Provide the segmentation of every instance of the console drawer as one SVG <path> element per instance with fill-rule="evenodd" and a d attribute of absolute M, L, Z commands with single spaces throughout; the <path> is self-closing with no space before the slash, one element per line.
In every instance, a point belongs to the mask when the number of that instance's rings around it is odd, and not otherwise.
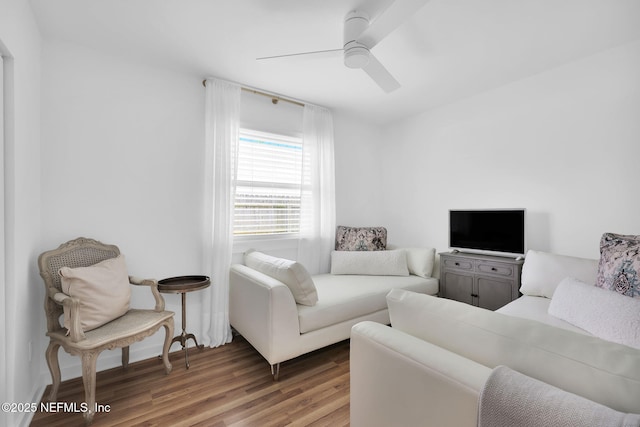
<path fill-rule="evenodd" d="M 473 270 L 473 262 L 468 260 L 450 259 L 446 259 L 445 258 L 444 263 L 445 268 L 457 269 L 464 270 L 469 270 L 469 271 Z"/>
<path fill-rule="evenodd" d="M 491 274 L 508 277 L 512 277 L 514 274 L 514 270 L 513 266 L 508 265 L 504 264 L 492 263 L 483 263 L 481 262 L 477 264 L 477 271 L 484 273 Z"/>

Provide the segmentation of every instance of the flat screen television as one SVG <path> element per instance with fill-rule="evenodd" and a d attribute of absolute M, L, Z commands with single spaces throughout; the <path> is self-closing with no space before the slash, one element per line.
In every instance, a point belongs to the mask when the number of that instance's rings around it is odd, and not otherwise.
<path fill-rule="evenodd" d="M 521 256 L 525 254 L 525 209 L 488 209 L 484 210 L 449 210 L 449 245 L 451 249 L 465 252 L 486 253 L 508 256 Z"/>

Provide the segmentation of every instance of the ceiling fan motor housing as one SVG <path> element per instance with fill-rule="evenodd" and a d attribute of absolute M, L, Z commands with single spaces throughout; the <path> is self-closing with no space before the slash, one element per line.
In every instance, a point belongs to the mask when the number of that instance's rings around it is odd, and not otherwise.
<path fill-rule="evenodd" d="M 350 68 L 363 68 L 369 63 L 369 49 L 365 46 L 356 40 L 369 26 L 369 17 L 362 12 L 352 11 L 345 17 L 344 28 L 344 65 Z"/>

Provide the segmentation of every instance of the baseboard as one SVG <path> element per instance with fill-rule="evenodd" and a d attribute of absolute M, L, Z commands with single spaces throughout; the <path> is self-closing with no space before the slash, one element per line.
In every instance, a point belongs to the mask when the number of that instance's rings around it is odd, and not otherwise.
<path fill-rule="evenodd" d="M 31 398 L 27 401 L 31 403 L 37 403 L 39 406 L 39 403 L 46 387 L 46 385 L 44 382 L 44 376 L 41 375 L 37 385 L 36 383 L 33 390 L 32 389 Z M 15 421 L 14 425 L 21 427 L 28 427 L 30 424 L 35 413 L 28 411 L 24 411 L 26 412 L 17 413 L 17 418 Z"/>
<path fill-rule="evenodd" d="M 97 372 L 113 368 L 120 367 L 122 363 L 121 356 L 121 349 L 103 351 L 98 357 L 96 369 Z M 130 363 L 132 363 L 159 356 L 160 354 L 159 349 L 157 344 L 151 344 L 140 348 L 139 342 L 135 349 L 131 347 L 130 358 Z M 39 375 L 37 383 L 31 393 L 31 397 L 27 402 L 35 403 L 39 404 L 48 385 L 51 385 L 51 376 L 47 369 Z M 64 381 L 81 377 L 82 373 L 81 362 L 79 357 L 74 356 L 71 358 L 78 362 L 61 368 L 62 380 Z M 34 412 L 24 412 L 16 415 L 10 425 L 22 427 L 28 427 L 30 424 L 34 415 Z M 64 351 L 59 349 L 61 353 Z"/>

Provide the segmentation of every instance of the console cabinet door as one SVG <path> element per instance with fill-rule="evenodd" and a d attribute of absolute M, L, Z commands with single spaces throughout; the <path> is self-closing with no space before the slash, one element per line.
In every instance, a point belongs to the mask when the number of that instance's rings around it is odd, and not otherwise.
<path fill-rule="evenodd" d="M 471 274 L 466 274 L 444 270 L 445 282 L 446 285 L 444 287 L 442 296 L 446 298 L 451 299 L 470 304 L 473 304 L 473 294 L 474 276 Z"/>
<path fill-rule="evenodd" d="M 477 293 L 478 297 L 477 302 L 479 307 L 491 310 L 496 310 L 501 307 L 512 301 L 512 281 L 479 276 L 477 279 L 478 292 Z"/>
<path fill-rule="evenodd" d="M 488 309 L 495 310 L 518 298 L 519 292 L 521 272 L 523 261 L 507 259 L 503 257 L 481 255 L 440 253 L 440 260 L 441 275 L 440 280 L 440 296 Z"/>

